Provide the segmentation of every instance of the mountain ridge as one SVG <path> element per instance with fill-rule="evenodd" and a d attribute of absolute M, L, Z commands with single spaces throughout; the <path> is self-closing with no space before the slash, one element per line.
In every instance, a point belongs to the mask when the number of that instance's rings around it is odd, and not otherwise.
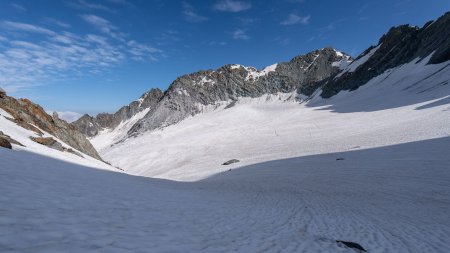
<path fill-rule="evenodd" d="M 352 58 L 348 55 L 332 48 L 322 48 L 303 55 L 296 56 L 288 62 L 276 63 L 261 70 L 251 67 L 235 64 L 227 64 L 214 70 L 203 70 L 180 76 L 173 81 L 165 92 L 158 89 L 152 89 L 141 96 L 139 100 L 134 101 L 123 107 L 113 114 L 101 113 L 94 117 L 86 114 L 72 124 L 81 132 L 89 137 L 96 136 L 102 129 L 113 129 L 123 120 L 129 119 L 133 114 L 129 114 L 125 117 L 117 116 L 123 111 L 135 104 L 144 97 L 150 106 L 142 106 L 139 108 L 151 108 L 145 117 L 150 117 L 150 122 L 139 122 L 130 130 L 130 134 L 136 135 L 146 125 L 150 125 L 151 129 L 162 127 L 179 122 L 185 118 L 201 112 L 201 106 L 211 105 L 220 101 L 236 101 L 238 97 L 256 97 L 266 94 L 273 94 L 279 92 L 291 92 L 297 88 L 299 84 L 307 86 L 320 81 L 329 76 L 340 71 L 340 67 L 332 64 L 343 61 L 350 62 Z M 147 99 L 146 94 L 154 94 Z"/>
<path fill-rule="evenodd" d="M 148 112 L 141 118 L 128 130 L 127 136 L 136 136 L 144 132 L 178 123 L 184 119 L 202 112 L 205 106 L 214 105 L 220 102 L 226 102 L 230 108 L 239 97 L 257 97 L 267 94 L 286 93 L 295 92 L 299 99 L 310 96 L 320 90 L 321 98 L 329 98 L 344 90 L 355 90 L 369 81 L 387 70 L 409 62 L 416 58 L 420 60 L 431 54 L 433 54 L 428 64 L 436 64 L 450 60 L 450 11 L 436 20 L 428 22 L 421 28 L 415 26 L 403 25 L 393 27 L 381 37 L 378 44 L 370 47 L 353 60 L 349 55 L 332 48 L 324 48 L 294 57 L 288 62 L 277 63 L 261 70 L 237 64 L 227 64 L 215 70 L 202 70 L 177 77 L 164 92 L 159 91 L 157 96 L 152 97 L 148 107 Z M 87 115 L 72 123 L 78 130 L 90 137 L 97 135 L 99 131 L 113 129 L 121 122 L 132 117 L 134 113 L 118 116 L 124 107 L 114 114 L 99 114 L 95 118 Z M 87 130 L 92 125 L 92 130 Z"/>

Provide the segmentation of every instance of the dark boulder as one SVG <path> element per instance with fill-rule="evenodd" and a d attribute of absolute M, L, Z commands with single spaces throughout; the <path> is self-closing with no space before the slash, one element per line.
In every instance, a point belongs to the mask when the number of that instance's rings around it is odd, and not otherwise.
<path fill-rule="evenodd" d="M 348 248 L 350 248 L 356 250 L 356 252 L 368 252 L 359 244 L 354 242 L 344 241 L 336 240 L 336 242 L 340 245 L 342 245 Z"/>
<path fill-rule="evenodd" d="M 8 149 L 12 149 L 12 146 L 8 139 L 3 137 L 4 136 L 0 136 L 0 147 L 6 148 Z"/>
<path fill-rule="evenodd" d="M 231 164 L 240 162 L 240 161 L 236 159 L 232 159 L 230 160 L 229 160 L 223 163 L 222 165 L 230 165 Z"/>
<path fill-rule="evenodd" d="M 23 145 L 19 142 L 13 139 L 8 135 L 4 134 L 1 130 L 0 133 L 0 139 L 4 140 L 1 142 L 6 144 L 3 144 L 7 146 L 2 146 L 0 143 L 0 146 L 7 148 L 10 148 L 11 150 L 12 146 L 11 148 L 9 147 L 11 144 L 15 144 L 21 146 L 25 146 Z M 9 145 L 7 144 L 8 142 L 9 144 Z"/>

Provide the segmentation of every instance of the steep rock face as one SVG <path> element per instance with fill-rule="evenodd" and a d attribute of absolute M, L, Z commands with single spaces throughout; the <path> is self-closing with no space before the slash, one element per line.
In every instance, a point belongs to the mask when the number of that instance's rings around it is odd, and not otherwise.
<path fill-rule="evenodd" d="M 322 88 L 322 97 L 327 98 L 332 96 L 343 90 L 354 90 L 368 82 L 372 78 L 381 74 L 387 70 L 401 65 L 410 62 L 415 59 L 420 60 L 431 54 L 433 54 L 428 64 L 435 64 L 444 62 L 450 60 L 450 11 L 435 21 L 430 21 L 421 28 L 405 25 L 391 28 L 386 34 L 381 37 L 376 47 L 371 47 L 361 54 L 349 67 L 351 70 L 347 69 L 335 78 L 328 81 Z"/>
<path fill-rule="evenodd" d="M 0 95 L 0 107 L 15 118 L 10 119 L 20 126 L 33 131 L 42 136 L 42 130 L 58 138 L 75 149 L 94 158 L 101 160 L 101 158 L 95 149 L 84 135 L 80 134 L 74 127 L 65 121 L 60 119 L 55 112 L 52 117 L 46 113 L 43 108 L 27 99 L 16 99 L 5 94 Z"/>
<path fill-rule="evenodd" d="M 91 137 L 97 135 L 100 130 L 105 129 L 112 129 L 118 126 L 121 122 L 126 120 L 132 117 L 137 113 L 142 111 L 147 108 L 154 108 L 159 101 L 164 95 L 162 91 L 158 89 L 152 89 L 145 93 L 136 101 L 134 101 L 128 105 L 121 108 L 114 114 L 105 113 L 101 113 L 94 117 L 87 114 L 83 115 L 81 118 L 71 124 L 77 129 L 77 130 L 87 136 Z"/>
<path fill-rule="evenodd" d="M 102 128 L 96 124 L 95 118 L 87 114 L 85 114 L 77 120 L 71 123 L 71 125 L 75 127 L 79 132 L 87 136 L 94 136 L 98 133 L 98 129 Z"/>
<path fill-rule="evenodd" d="M 293 58 L 290 62 L 276 64 L 259 71 L 252 67 L 247 67 L 240 65 L 226 65 L 216 70 L 201 71 L 179 77 L 171 84 L 158 105 L 132 127 L 129 132 L 130 135 L 135 135 L 145 131 L 177 123 L 187 117 L 201 112 L 205 106 L 217 104 L 222 101 L 227 101 L 232 104 L 239 97 L 257 97 L 267 94 L 294 92 L 298 89 L 306 89 L 332 76 L 340 71 L 339 63 L 345 64 L 351 60 L 350 56 L 346 55 L 331 48 L 326 48 Z"/>

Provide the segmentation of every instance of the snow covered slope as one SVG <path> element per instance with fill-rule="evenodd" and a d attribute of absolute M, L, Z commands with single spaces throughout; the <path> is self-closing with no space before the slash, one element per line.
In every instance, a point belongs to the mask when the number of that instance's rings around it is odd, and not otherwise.
<path fill-rule="evenodd" d="M 372 149 L 355 149 L 340 153 L 331 153 L 263 163 L 225 172 L 198 182 L 178 182 L 138 177 L 85 167 L 29 152 L 0 149 L 0 252 L 243 252 L 314 252 L 355 253 L 335 240 L 356 242 L 372 253 L 392 252 L 399 253 L 450 253 L 450 221 L 448 213 L 450 206 L 450 160 L 448 153 L 450 137 L 434 139 Z"/>
<path fill-rule="evenodd" d="M 433 65 L 426 65 L 431 55 L 418 63 L 418 58 L 409 63 L 387 71 L 353 92 L 344 91 L 330 99 L 321 99 L 318 93 L 312 100 L 299 104 L 291 96 L 273 95 L 266 95 L 256 99 L 242 98 L 233 107 L 226 109 L 222 107 L 212 112 L 202 114 L 191 117 L 177 124 L 145 133 L 135 138 L 131 137 L 122 142 L 105 147 L 102 134 L 92 140 L 93 145 L 98 147 L 102 157 L 132 174 L 144 176 L 189 181 L 198 180 L 235 167 L 277 159 L 369 148 L 449 136 L 450 132 L 450 112 L 449 108 L 450 96 L 450 62 Z M 220 164 L 231 159 L 237 159 L 242 162 L 225 167 Z"/>

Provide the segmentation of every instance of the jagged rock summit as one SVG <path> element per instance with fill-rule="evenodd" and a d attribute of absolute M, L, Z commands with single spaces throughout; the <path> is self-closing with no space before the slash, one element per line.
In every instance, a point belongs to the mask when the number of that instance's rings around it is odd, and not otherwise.
<path fill-rule="evenodd" d="M 160 89 L 152 89 L 145 93 L 136 101 L 134 101 L 128 105 L 121 108 L 114 114 L 105 113 L 101 113 L 94 117 L 86 114 L 71 124 L 79 131 L 89 137 L 95 136 L 103 129 L 112 129 L 118 126 L 121 122 L 129 119 L 138 113 L 151 108 L 155 107 L 164 94 Z"/>

